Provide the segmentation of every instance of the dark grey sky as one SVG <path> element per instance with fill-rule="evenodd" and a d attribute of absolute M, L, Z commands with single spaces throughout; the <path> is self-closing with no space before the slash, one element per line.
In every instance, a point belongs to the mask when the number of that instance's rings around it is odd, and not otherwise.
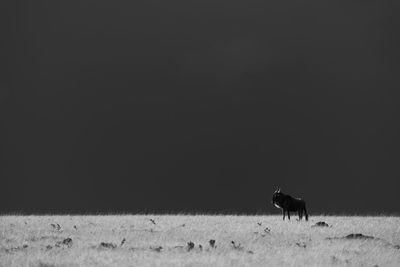
<path fill-rule="evenodd" d="M 271 195 L 278 185 L 286 192 L 305 198 L 311 212 L 367 213 L 399 212 L 400 146 L 399 72 L 400 64 L 399 1 L 340 1 L 336 0 L 282 1 L 237 0 L 133 1 L 25 1 L 3 3 L 1 8 L 0 77 L 0 212 L 179 212 L 279 212 L 270 203 Z"/>

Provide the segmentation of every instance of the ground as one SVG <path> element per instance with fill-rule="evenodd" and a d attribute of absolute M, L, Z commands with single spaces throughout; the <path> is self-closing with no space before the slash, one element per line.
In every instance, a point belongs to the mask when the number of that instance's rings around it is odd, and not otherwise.
<path fill-rule="evenodd" d="M 0 266 L 30 266 L 34 267 L 67 266 L 254 266 L 400 266 L 400 217 L 364 217 L 312 216 L 308 222 L 296 220 L 295 215 L 289 220 L 283 221 L 281 216 L 164 215 L 114 215 L 102 216 L 0 216 Z M 313 226 L 320 221 L 326 222 L 329 226 Z"/>

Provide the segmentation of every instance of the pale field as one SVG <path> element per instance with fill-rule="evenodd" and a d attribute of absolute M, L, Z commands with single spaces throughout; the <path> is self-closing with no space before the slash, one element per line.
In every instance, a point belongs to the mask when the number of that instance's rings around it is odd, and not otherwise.
<path fill-rule="evenodd" d="M 323 216 L 311 217 L 309 221 L 296 221 L 293 215 L 290 221 L 283 221 L 280 216 L 156 215 L 114 215 L 110 216 L 0 216 L 0 266 L 177 266 L 395 266 L 400 266 L 400 217 L 355 217 Z M 374 237 L 377 239 L 352 239 L 334 238 L 346 236 L 353 233 L 360 233 Z M 324 221 L 333 227 L 312 227 L 317 221 Z M 100 247 L 101 242 L 113 243 L 118 247 L 112 248 Z M 191 240 L 196 246 L 189 251 L 187 245 Z M 216 240 L 216 247 L 212 248 L 208 242 L 212 239 Z M 67 238 L 73 239 L 70 245 L 61 243 Z M 54 228 L 50 224 L 59 224 L 61 229 Z M 121 247 L 120 243 L 125 237 L 125 242 Z M 236 249 L 230 242 L 235 241 Z M 150 219 L 154 220 L 156 224 L 151 223 Z"/>

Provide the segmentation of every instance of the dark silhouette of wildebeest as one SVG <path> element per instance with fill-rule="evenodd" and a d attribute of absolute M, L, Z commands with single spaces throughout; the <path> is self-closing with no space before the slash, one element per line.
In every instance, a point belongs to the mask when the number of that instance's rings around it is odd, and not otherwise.
<path fill-rule="evenodd" d="M 283 220 L 285 220 L 285 214 L 287 211 L 288 218 L 290 221 L 290 212 L 297 212 L 300 220 L 302 219 L 304 213 L 306 221 L 308 221 L 308 214 L 306 209 L 306 205 L 305 201 L 299 198 L 294 198 L 289 195 L 282 193 L 280 188 L 278 188 L 274 193 L 272 197 L 272 202 L 276 207 L 281 209 L 282 211 L 283 216 Z"/>

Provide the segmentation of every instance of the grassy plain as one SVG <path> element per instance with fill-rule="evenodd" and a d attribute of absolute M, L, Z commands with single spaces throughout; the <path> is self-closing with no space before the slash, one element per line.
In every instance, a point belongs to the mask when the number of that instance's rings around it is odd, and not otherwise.
<path fill-rule="evenodd" d="M 289 221 L 282 221 L 281 216 L 234 216 L 212 215 L 121 215 L 96 216 L 0 216 L 0 266 L 26 266 L 39 267 L 64 266 L 285 266 L 400 266 L 400 217 L 352 217 L 326 216 L 311 217 L 308 222 L 295 220 L 295 216 Z M 311 227 L 318 221 L 325 221 L 330 227 Z M 215 240 L 214 247 L 209 241 Z M 354 235 L 359 233 L 365 236 Z"/>

